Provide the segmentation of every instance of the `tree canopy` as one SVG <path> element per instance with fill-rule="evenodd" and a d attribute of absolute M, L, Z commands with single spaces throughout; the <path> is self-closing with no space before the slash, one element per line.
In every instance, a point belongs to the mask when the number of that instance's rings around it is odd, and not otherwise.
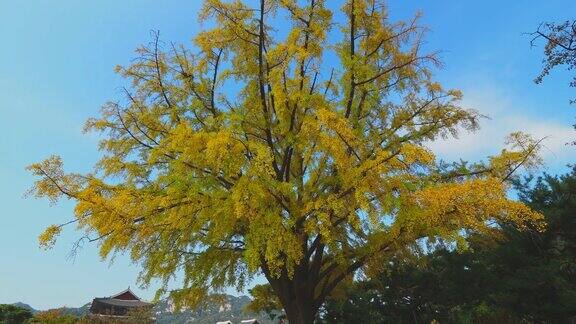
<path fill-rule="evenodd" d="M 253 8 L 241 1 L 206 0 L 199 20 L 212 22 L 195 36 L 192 47 L 162 43 L 157 33 L 150 44 L 140 47 L 132 64 L 116 69 L 128 82 L 123 99 L 104 104 L 100 115 L 87 121 L 85 130 L 100 132 L 102 157 L 91 174 L 65 173 L 61 157 L 53 156 L 28 168 L 38 179 L 30 193 L 56 201 L 64 196 L 77 202 L 74 211 L 78 229 L 87 233 L 82 240 L 99 241 L 101 257 L 128 250 L 133 261 L 142 263 L 141 283 L 147 284 L 156 277 L 167 283 L 177 272 L 183 276 L 181 288 L 170 293 L 178 300 L 191 305 L 202 301 L 207 293 L 231 286 L 242 290 L 254 275 L 264 274 L 292 323 L 309 323 L 328 294 L 359 270 L 368 274 L 392 256 L 411 253 L 424 238 L 464 244 L 471 232 L 498 236 L 497 222 L 511 222 L 521 227 L 540 226 L 541 215 L 505 195 L 518 168 L 538 166 L 539 142 L 520 132 L 509 135 L 506 149 L 482 162 L 442 164 L 427 145 L 434 140 L 477 129 L 479 113 L 460 106 L 461 91 L 445 88 L 433 79 L 432 71 L 441 65 L 436 54 L 423 51 L 422 44 L 426 29 L 420 26 L 417 17 L 409 21 L 390 22 L 383 0 L 347 0 L 341 8 L 342 19 L 336 19 L 337 8 L 329 1 L 262 0 Z M 59 224 L 49 227 L 40 237 L 40 245 L 50 247 L 63 227 Z"/>
<path fill-rule="evenodd" d="M 532 230 L 520 231 L 510 226 L 503 226 L 504 238 L 496 242 L 477 237 L 471 240 L 470 248 L 464 251 L 442 248 L 413 262 L 402 260 L 393 260 L 386 269 L 370 279 L 359 281 L 347 287 L 344 294 L 328 301 L 323 309 L 321 323 L 350 323 L 355 319 L 359 322 L 428 323 L 434 320 L 453 323 L 569 323 L 576 315 L 576 189 L 576 168 L 571 173 L 560 176 L 544 175 L 538 178 L 517 182 L 515 186 L 522 201 L 543 214 L 548 225 L 545 231 L 540 232 Z"/>
<path fill-rule="evenodd" d="M 14 324 L 21 323 L 33 317 L 33 315 L 30 310 L 13 305 L 5 304 L 0 304 L 0 323 Z"/>

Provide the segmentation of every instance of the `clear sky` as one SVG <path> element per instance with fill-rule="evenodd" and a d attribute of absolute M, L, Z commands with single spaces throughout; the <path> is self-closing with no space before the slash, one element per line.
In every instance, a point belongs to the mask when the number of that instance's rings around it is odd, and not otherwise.
<path fill-rule="evenodd" d="M 139 266 L 130 264 L 128 256 L 118 255 L 112 264 L 99 260 L 96 246 L 86 246 L 73 261 L 67 258 L 72 243 L 80 235 L 71 228 L 64 232 L 54 249 L 46 252 L 39 249 L 36 236 L 48 225 L 72 219 L 73 204 L 65 201 L 53 207 L 46 201 L 23 197 L 34 180 L 23 168 L 56 153 L 62 156 L 68 171 L 89 171 L 98 157 L 96 136 L 81 132 L 84 120 L 97 114 L 101 104 L 110 99 L 119 98 L 123 81 L 113 73 L 113 66 L 129 62 L 136 46 L 149 40 L 149 30 L 160 30 L 162 40 L 187 43 L 201 27 L 195 16 L 202 1 L 193 0 L 183 1 L 111 0 L 89 1 L 64 0 L 54 1 L 29 0 L 25 1 L 0 1 L 0 223 L 0 303 L 25 302 L 39 309 L 62 306 L 79 306 L 98 296 L 106 296 L 131 286 L 144 298 L 152 299 L 154 288 L 139 289 L 135 281 Z M 529 37 L 522 34 L 534 30 L 542 20 L 560 21 L 572 18 L 568 14 L 576 12 L 576 2 L 572 0 L 538 1 L 470 1 L 442 0 L 412 1 L 390 0 L 390 16 L 394 19 L 411 17 L 419 9 L 424 15 L 422 22 L 432 30 L 427 39 L 426 48 L 441 51 L 445 66 L 436 77 L 447 86 L 463 89 L 466 105 L 491 117 L 482 122 L 483 129 L 475 134 L 463 134 L 460 139 L 432 144 L 444 159 L 477 159 L 498 151 L 506 134 L 515 130 L 527 131 L 538 137 L 549 136 L 544 153 L 547 173 L 567 172 L 565 165 L 576 160 L 576 147 L 564 145 L 576 137 L 572 126 L 576 112 L 567 102 L 576 95 L 567 85 L 569 78 L 565 72 L 555 72 L 540 86 L 531 82 L 540 70 L 541 47 L 529 48 Z"/>

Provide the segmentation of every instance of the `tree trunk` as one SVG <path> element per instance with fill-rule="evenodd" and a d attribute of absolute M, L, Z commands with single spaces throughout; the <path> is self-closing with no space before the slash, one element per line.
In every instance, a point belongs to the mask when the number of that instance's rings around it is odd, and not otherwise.
<path fill-rule="evenodd" d="M 313 324 L 321 304 L 314 297 L 314 291 L 315 283 L 306 279 L 306 274 L 296 271 L 295 277 L 290 278 L 285 274 L 279 278 L 275 278 L 267 276 L 269 282 L 280 302 L 286 314 L 289 324 Z"/>
<path fill-rule="evenodd" d="M 313 301 L 309 300 L 302 300 L 295 299 L 286 302 L 288 303 L 282 303 L 284 307 L 289 324 L 313 324 L 317 314 L 318 308 L 313 305 Z"/>

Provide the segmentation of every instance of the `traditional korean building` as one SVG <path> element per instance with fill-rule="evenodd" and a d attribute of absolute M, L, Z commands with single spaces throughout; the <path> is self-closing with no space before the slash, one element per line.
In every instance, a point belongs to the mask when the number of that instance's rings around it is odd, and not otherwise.
<path fill-rule="evenodd" d="M 105 316 L 125 316 L 130 312 L 149 307 L 153 307 L 151 303 L 145 302 L 138 298 L 129 288 L 121 292 L 110 297 L 96 298 L 93 299 L 90 309 L 91 314 Z"/>

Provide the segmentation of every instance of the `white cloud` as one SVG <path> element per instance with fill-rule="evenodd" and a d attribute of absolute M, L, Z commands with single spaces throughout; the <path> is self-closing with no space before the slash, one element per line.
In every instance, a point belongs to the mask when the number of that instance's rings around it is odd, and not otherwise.
<path fill-rule="evenodd" d="M 493 87 L 482 87 L 477 90 L 465 92 L 466 96 L 463 105 L 477 110 L 482 114 L 488 116 L 480 121 L 481 128 L 477 132 L 471 133 L 463 131 L 457 138 L 442 139 L 432 142 L 429 146 L 440 158 L 450 161 L 457 160 L 461 158 L 465 160 L 478 160 L 497 153 L 503 148 L 505 137 L 512 132 L 520 131 L 530 134 L 537 139 L 547 137 L 543 142 L 544 147 L 541 153 L 544 159 L 546 170 L 563 168 L 566 164 L 576 162 L 576 147 L 566 143 L 576 140 L 576 132 L 569 121 L 561 121 L 554 119 L 553 115 L 536 114 L 534 110 L 526 109 L 522 106 L 522 101 Z"/>

